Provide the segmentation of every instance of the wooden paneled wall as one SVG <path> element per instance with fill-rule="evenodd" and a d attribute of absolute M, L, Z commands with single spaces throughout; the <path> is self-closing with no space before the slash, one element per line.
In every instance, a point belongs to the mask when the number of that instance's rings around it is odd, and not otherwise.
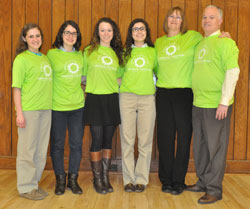
<path fill-rule="evenodd" d="M 0 97 L 1 101 L 0 106 L 0 168 L 15 168 L 16 151 L 17 141 L 17 131 L 15 123 L 15 113 L 13 104 L 11 84 L 11 69 L 18 37 L 22 27 L 29 22 L 34 22 L 40 25 L 44 33 L 44 40 L 42 51 L 44 54 L 50 48 L 60 26 L 66 20 L 71 19 L 75 21 L 79 24 L 83 36 L 82 45 L 83 49 L 90 41 L 95 24 L 99 18 L 106 16 L 110 17 L 118 23 L 121 31 L 123 42 L 125 39 L 126 33 L 129 23 L 135 18 L 145 18 L 151 28 L 153 40 L 163 35 L 163 21 L 166 13 L 172 6 L 181 6 L 185 11 L 188 23 L 188 28 L 202 32 L 201 25 L 201 19 L 202 11 L 207 4 L 214 4 L 220 6 L 224 11 L 224 21 L 222 29 L 229 32 L 234 40 L 236 41 L 240 51 L 239 61 L 241 73 L 239 81 L 237 85 L 233 115 L 232 114 L 231 132 L 227 158 L 227 172 L 245 172 L 250 173 L 250 96 L 249 81 L 250 77 L 249 64 L 249 32 L 250 0 L 0 0 Z M 89 169 L 89 165 L 88 161 L 91 136 L 88 127 L 86 127 L 84 136 L 83 151 L 81 169 Z M 113 142 L 113 163 L 118 164 L 118 170 L 121 170 L 121 151 L 120 144 L 119 129 L 117 129 Z M 157 160 L 158 156 L 156 144 L 156 134 L 155 132 L 152 159 L 152 170 L 157 172 Z M 193 156 L 191 152 L 189 171 L 194 171 Z M 65 164 L 67 168 L 68 155 L 69 153 L 68 145 L 66 145 L 65 154 Z M 47 169 L 52 168 L 48 151 Z"/>

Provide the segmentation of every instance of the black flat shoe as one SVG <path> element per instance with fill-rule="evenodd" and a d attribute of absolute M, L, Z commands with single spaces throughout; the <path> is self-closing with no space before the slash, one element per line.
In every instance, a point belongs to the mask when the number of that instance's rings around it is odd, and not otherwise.
<path fill-rule="evenodd" d="M 163 184 L 161 190 L 163 191 L 161 192 L 167 193 L 171 193 L 173 189 L 173 187 L 171 185 L 167 184 Z"/>
<path fill-rule="evenodd" d="M 171 194 L 176 195 L 180 195 L 183 191 L 185 187 L 182 185 L 176 185 L 178 186 L 174 186 L 172 192 L 171 190 Z"/>

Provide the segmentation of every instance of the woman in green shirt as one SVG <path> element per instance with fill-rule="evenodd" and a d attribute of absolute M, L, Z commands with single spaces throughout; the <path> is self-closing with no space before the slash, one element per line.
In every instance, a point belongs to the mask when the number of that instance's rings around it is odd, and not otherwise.
<path fill-rule="evenodd" d="M 119 29 L 115 22 L 109 18 L 101 18 L 96 24 L 92 40 L 89 47 L 86 48 L 84 52 L 84 75 L 86 75 L 86 94 L 87 92 L 85 107 L 85 116 L 84 121 L 86 125 L 90 125 L 90 129 L 92 137 L 92 142 L 90 150 L 90 157 L 94 180 L 93 182 L 96 192 L 103 194 L 114 191 L 109 181 L 108 173 L 111 161 L 112 145 L 112 138 L 117 125 L 120 124 L 120 115 L 118 95 L 118 89 L 119 87 L 117 79 L 119 76 L 118 68 L 122 63 L 122 55 L 123 49 Z"/>
<path fill-rule="evenodd" d="M 125 60 L 125 66 L 123 67 L 122 80 L 120 88 L 120 100 L 121 122 L 120 131 L 121 137 L 122 159 L 122 166 L 124 189 L 127 192 L 143 192 L 148 183 L 152 150 L 152 145 L 156 112 L 155 107 L 155 88 L 153 76 L 156 65 L 156 55 L 154 46 L 151 40 L 149 27 L 146 21 L 142 19 L 134 19 L 129 26 L 125 45 L 126 49 L 124 58 Z M 138 136 L 138 151 L 139 153 L 136 165 L 135 166 L 134 149 L 136 131 Z"/>
<path fill-rule="evenodd" d="M 192 110 L 193 94 L 191 88 L 191 76 L 193 69 L 193 59 L 195 46 L 202 38 L 201 34 L 195 31 L 187 30 L 185 17 L 182 9 L 178 7 L 175 7 L 169 10 L 165 18 L 164 27 L 166 35 L 157 39 L 155 45 L 158 60 L 157 79 L 156 107 L 157 115 L 157 138 L 159 153 L 159 177 L 162 184 L 162 191 L 177 195 L 182 193 L 182 192 L 185 187 L 185 178 L 188 166 L 190 149 L 190 145 L 192 134 Z M 176 132 L 177 134 L 177 148 L 175 152 L 175 144 Z"/>
<path fill-rule="evenodd" d="M 16 56 L 13 65 L 12 81 L 13 93 L 16 115 L 16 124 L 18 128 L 17 161 L 16 160 L 17 182 L 17 189 L 21 197 L 33 200 L 40 200 L 48 196 L 48 193 L 41 189 L 38 184 L 41 178 L 46 162 L 47 156 L 47 152 L 51 122 L 52 94 L 52 70 L 48 58 L 40 52 L 43 40 L 43 34 L 39 26 L 33 23 L 29 23 L 23 27 L 19 39 L 18 45 L 16 51 Z"/>
<path fill-rule="evenodd" d="M 66 133 L 66 129 L 68 129 L 69 137 L 69 143 L 70 153 L 69 158 L 68 179 L 67 188 L 71 189 L 74 194 L 82 194 L 82 190 L 77 182 L 79 168 L 82 155 L 82 143 L 84 127 L 83 126 L 83 121 L 84 93 L 81 87 L 81 79 L 83 72 L 83 62 L 82 51 L 80 50 L 81 42 L 81 33 L 78 25 L 73 20 L 68 20 L 63 23 L 59 29 L 56 39 L 53 45 L 54 49 L 49 50 L 47 55 L 51 63 L 53 71 L 53 90 L 51 140 L 51 154 L 53 166 L 56 178 L 56 183 L 55 194 L 60 195 L 64 194 L 66 185 L 66 174 L 64 168 L 64 149 Z"/>

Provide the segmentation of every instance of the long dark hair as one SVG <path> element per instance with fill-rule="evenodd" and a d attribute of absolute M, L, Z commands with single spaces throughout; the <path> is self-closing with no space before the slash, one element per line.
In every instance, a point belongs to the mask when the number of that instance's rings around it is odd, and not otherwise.
<path fill-rule="evenodd" d="M 78 51 L 79 51 L 81 45 L 81 41 L 82 39 L 80 29 L 77 23 L 72 20 L 68 20 L 64 22 L 59 29 L 58 33 L 57 34 L 56 39 L 52 46 L 57 48 L 61 48 L 59 47 L 63 46 L 63 40 L 62 36 L 65 29 L 68 25 L 70 25 L 74 28 L 76 29 L 77 33 L 77 38 L 76 42 L 73 46 L 77 52 Z"/>
<path fill-rule="evenodd" d="M 119 64 L 122 65 L 123 63 L 122 54 L 123 56 L 123 50 L 121 38 L 119 27 L 117 25 L 113 20 L 107 17 L 103 17 L 96 23 L 93 35 L 90 43 L 90 47 L 88 51 L 89 56 L 94 50 L 95 50 L 99 47 L 100 43 L 99 30 L 99 25 L 103 22 L 109 23 L 112 27 L 113 31 L 113 37 L 110 43 L 111 48 L 114 50 L 119 60 Z"/>
<path fill-rule="evenodd" d="M 129 26 L 128 29 L 125 45 L 125 50 L 126 48 L 124 55 L 124 61 L 126 64 L 128 60 L 131 56 L 132 47 L 131 49 L 132 44 L 134 44 L 134 40 L 132 36 L 132 29 L 135 24 L 140 22 L 144 24 L 146 29 L 146 33 L 145 44 L 146 42 L 148 46 L 154 47 L 154 45 L 151 39 L 150 29 L 147 22 L 143 19 L 137 18 L 132 21 Z"/>
<path fill-rule="evenodd" d="M 16 53 L 15 56 L 16 56 L 21 53 L 27 50 L 28 49 L 28 45 L 26 41 L 25 42 L 23 38 L 25 38 L 27 34 L 30 29 L 37 28 L 40 32 L 42 40 L 42 44 L 43 43 L 43 34 L 41 29 L 37 24 L 33 23 L 29 23 L 25 25 L 22 29 L 19 37 L 18 42 L 16 49 Z M 42 46 L 43 45 L 41 45 L 39 49 L 40 50 Z"/>

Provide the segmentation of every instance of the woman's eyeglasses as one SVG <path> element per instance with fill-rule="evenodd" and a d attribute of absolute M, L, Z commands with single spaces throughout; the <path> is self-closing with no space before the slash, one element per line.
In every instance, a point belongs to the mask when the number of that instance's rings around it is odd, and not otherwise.
<path fill-rule="evenodd" d="M 77 32 L 64 31 L 63 34 L 66 36 L 71 36 L 76 37 L 78 35 Z"/>
<path fill-rule="evenodd" d="M 144 32 L 145 31 L 145 27 L 135 27 L 131 29 L 133 30 L 131 31 L 138 33 L 140 30 L 140 32 Z"/>

